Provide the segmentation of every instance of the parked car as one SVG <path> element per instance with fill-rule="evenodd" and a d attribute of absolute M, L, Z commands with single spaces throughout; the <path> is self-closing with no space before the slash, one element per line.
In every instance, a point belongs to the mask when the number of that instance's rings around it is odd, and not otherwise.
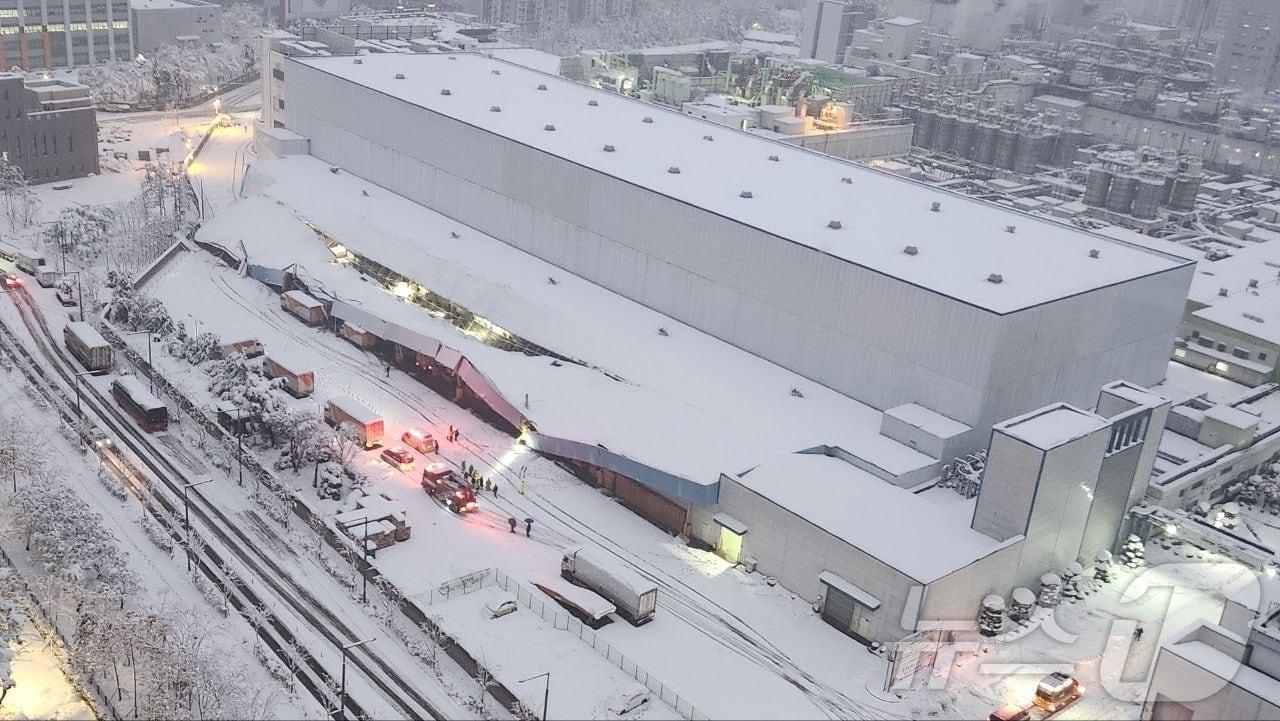
<path fill-rule="evenodd" d="M 403 442 L 423 454 L 436 452 L 438 448 L 437 442 L 431 434 L 424 432 L 420 430 L 411 428 L 405 431 L 401 438 Z"/>
<path fill-rule="evenodd" d="M 1029 721 L 1030 717 L 1030 708 L 1012 703 L 1006 703 L 997 710 L 988 715 L 988 721 Z"/>
<path fill-rule="evenodd" d="M 1072 704 L 1082 696 L 1084 690 L 1072 676 L 1059 672 L 1054 672 L 1041 680 L 1037 686 L 1033 701 L 1036 706 L 1051 714 L 1059 712 Z"/>
<path fill-rule="evenodd" d="M 515 600 L 507 599 L 486 606 L 486 613 L 490 619 L 495 619 L 516 612 L 518 608 Z"/>
<path fill-rule="evenodd" d="M 23 284 L 22 278 L 15 273 L 7 273 L 4 277 L 4 286 L 7 288 L 17 288 L 22 286 Z"/>
<path fill-rule="evenodd" d="M 414 456 L 406 449 L 398 447 L 384 449 L 381 454 L 381 459 L 397 469 L 403 471 L 410 470 L 414 464 Z"/>

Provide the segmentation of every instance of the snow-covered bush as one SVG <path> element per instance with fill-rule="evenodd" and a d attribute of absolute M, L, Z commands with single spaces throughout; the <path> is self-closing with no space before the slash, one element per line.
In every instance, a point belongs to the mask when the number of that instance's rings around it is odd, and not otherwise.
<path fill-rule="evenodd" d="M 1011 620 L 1020 623 L 1029 621 L 1034 607 L 1036 604 L 1036 596 L 1028 589 L 1024 587 L 1017 587 L 1012 591 L 1008 614 Z"/>
<path fill-rule="evenodd" d="M 147 292 L 119 285 L 115 290 L 108 309 L 107 317 L 113 323 L 123 326 L 132 331 L 146 330 L 162 337 L 166 337 L 176 332 L 177 327 L 163 303 Z"/>
<path fill-rule="evenodd" d="M 173 541 L 171 537 L 160 524 L 149 515 L 144 517 L 141 522 L 142 528 L 150 541 L 167 554 L 171 554 L 173 549 Z"/>
<path fill-rule="evenodd" d="M 1129 535 L 1124 545 L 1121 550 L 1120 562 L 1131 568 L 1137 568 L 1145 563 L 1145 551 L 1143 542 L 1137 535 Z"/>
<path fill-rule="evenodd" d="M 1094 580 L 1100 583 L 1109 583 L 1111 579 L 1111 567 L 1113 560 L 1112 554 L 1108 551 L 1100 550 L 1095 558 L 1095 567 Z"/>
<path fill-rule="evenodd" d="M 983 600 L 978 621 L 980 633 L 985 636 L 995 636 L 1001 633 L 1003 626 L 1003 619 L 1006 606 L 1004 599 L 996 595 L 989 595 Z"/>
<path fill-rule="evenodd" d="M 1051 608 L 1056 607 L 1060 599 L 1062 587 L 1062 580 L 1057 574 L 1047 573 L 1040 578 L 1040 591 L 1037 598 L 1037 603 L 1040 607 L 1047 608 Z"/>
<path fill-rule="evenodd" d="M 204 332 L 193 337 L 183 334 L 172 336 L 168 344 L 168 352 L 175 357 L 197 366 L 218 358 L 221 352 L 221 338 L 216 333 Z"/>
<path fill-rule="evenodd" d="M 128 499 L 130 495 L 128 490 L 116 475 L 105 467 L 100 467 L 97 474 L 98 479 L 110 494 L 119 500 L 123 501 Z"/>
<path fill-rule="evenodd" d="M 1076 601 L 1083 598 L 1089 590 L 1087 586 L 1081 586 L 1086 581 L 1083 577 L 1084 570 L 1080 563 L 1072 561 L 1064 570 L 1062 574 L 1063 584 L 1061 598 L 1067 601 Z"/>

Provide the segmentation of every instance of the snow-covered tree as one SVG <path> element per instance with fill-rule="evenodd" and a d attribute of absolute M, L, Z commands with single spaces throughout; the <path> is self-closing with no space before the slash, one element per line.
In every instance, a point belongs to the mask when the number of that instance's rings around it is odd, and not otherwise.
<path fill-rule="evenodd" d="M 147 292 L 128 287 L 120 286 L 115 289 L 108 311 L 108 319 L 112 322 L 123 326 L 132 331 L 147 330 L 161 337 L 166 337 L 176 332 L 177 327 L 163 303 Z"/>
<path fill-rule="evenodd" d="M 987 636 L 995 636 L 1001 633 L 1006 605 L 1002 597 L 995 595 L 989 595 L 983 600 L 978 621 L 980 634 Z"/>
<path fill-rule="evenodd" d="M 1051 608 L 1056 607 L 1060 599 L 1062 587 L 1062 580 L 1057 574 L 1047 573 L 1040 578 L 1040 591 L 1037 598 L 1037 604 L 1044 608 Z"/>
<path fill-rule="evenodd" d="M 1063 583 L 1061 598 L 1067 601 L 1076 601 L 1082 599 L 1086 594 L 1088 588 L 1081 586 L 1085 581 L 1083 576 L 1084 570 L 1080 563 L 1072 561 L 1061 574 Z"/>
<path fill-rule="evenodd" d="M 56 223 L 50 224 L 45 233 L 46 245 L 56 252 L 65 252 L 76 256 L 85 264 L 90 264 L 96 261 L 106 250 L 109 232 L 114 222 L 114 218 L 111 209 L 105 206 L 90 204 L 76 204 L 62 210 Z"/>
<path fill-rule="evenodd" d="M 3 702 L 8 692 L 17 685 L 13 675 L 11 665 L 12 653 L 10 647 L 11 642 L 16 641 L 21 625 L 21 618 L 11 604 L 0 598 L 0 709 L 3 709 Z"/>
<path fill-rule="evenodd" d="M 29 479 L 38 474 L 44 469 L 47 461 L 47 446 L 40 433 L 31 427 L 29 419 L 13 409 L 19 407 L 11 400 L 4 402 L 0 412 L 0 484 L 9 485 L 16 491 L 20 480 Z"/>
<path fill-rule="evenodd" d="M 1120 562 L 1131 568 L 1137 568 L 1145 563 L 1145 551 L 1143 542 L 1137 535 L 1129 535 L 1120 553 Z"/>
<path fill-rule="evenodd" d="M 1113 560 L 1112 554 L 1108 551 L 1100 550 L 1095 558 L 1095 570 L 1094 579 L 1100 583 L 1109 583 L 1111 579 L 1111 567 Z"/>
<path fill-rule="evenodd" d="M 194 336 L 184 334 L 176 334 L 170 338 L 168 345 L 168 352 L 173 356 L 184 360 L 193 365 L 198 366 L 215 359 L 221 355 L 221 337 L 215 333 L 209 332 L 204 332 Z"/>
<path fill-rule="evenodd" d="M 12 228 L 32 226 L 41 205 L 40 199 L 30 187 L 27 179 L 21 168 L 7 160 L 0 158 L 0 199 L 3 203 L 6 216 Z"/>
<path fill-rule="evenodd" d="M 1028 589 L 1024 587 L 1018 587 L 1012 590 L 1011 598 L 1011 602 L 1009 606 L 1009 615 L 1010 619 L 1016 622 L 1021 623 L 1029 621 L 1034 607 L 1036 604 L 1036 595 Z"/>

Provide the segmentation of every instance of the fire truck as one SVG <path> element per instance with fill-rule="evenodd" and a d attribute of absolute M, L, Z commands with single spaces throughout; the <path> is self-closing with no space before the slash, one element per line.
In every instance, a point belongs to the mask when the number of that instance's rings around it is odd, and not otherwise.
<path fill-rule="evenodd" d="M 437 462 L 428 465 L 423 471 L 422 486 L 427 493 L 441 502 L 454 513 L 463 514 L 478 510 L 478 504 L 473 489 L 452 470 L 442 463 Z"/>

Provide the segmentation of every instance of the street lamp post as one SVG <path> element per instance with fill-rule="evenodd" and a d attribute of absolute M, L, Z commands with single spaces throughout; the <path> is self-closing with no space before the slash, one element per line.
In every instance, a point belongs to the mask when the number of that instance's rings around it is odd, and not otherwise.
<path fill-rule="evenodd" d="M 547 672 L 536 675 L 520 681 L 517 683 L 523 683 L 545 677 L 544 700 L 542 711 L 542 721 L 547 721 L 548 716 L 549 690 L 551 672 Z"/>
<path fill-rule="evenodd" d="M 345 705 L 346 701 L 346 667 L 348 654 L 351 649 L 373 642 L 374 638 L 368 639 L 341 646 L 342 652 L 342 660 L 341 681 L 339 702 L 337 711 L 341 719 L 345 721 L 346 717 Z"/>
<path fill-rule="evenodd" d="M 204 479 L 206 480 L 184 484 L 183 489 L 184 519 L 184 529 L 187 535 L 187 554 L 187 567 L 188 573 L 191 569 L 190 536 L 189 505 L 188 489 L 211 482 L 214 479 Z"/>

